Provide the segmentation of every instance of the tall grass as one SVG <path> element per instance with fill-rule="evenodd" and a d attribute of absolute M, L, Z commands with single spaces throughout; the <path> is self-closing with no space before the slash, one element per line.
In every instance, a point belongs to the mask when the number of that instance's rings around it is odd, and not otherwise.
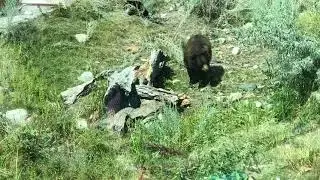
<path fill-rule="evenodd" d="M 277 89 L 282 86 L 286 87 L 285 91 L 295 91 L 299 93 L 291 93 L 289 102 L 305 103 L 312 91 L 314 91 L 318 88 L 315 83 L 317 68 L 318 70 L 319 53 L 317 49 L 319 46 L 319 42 L 315 39 L 309 36 L 304 36 L 300 34 L 296 23 L 299 12 L 299 7 L 295 1 L 281 0 L 276 0 L 272 1 L 251 1 L 253 27 L 240 32 L 246 32 L 247 34 L 240 37 L 244 38 L 244 42 L 249 42 L 262 45 L 277 50 L 278 53 L 276 57 L 271 57 L 267 58 L 268 62 L 272 65 L 270 70 L 273 75 Z M 278 96 L 282 93 L 275 93 L 276 98 L 280 103 L 285 100 Z M 280 112 L 285 112 L 287 107 L 290 109 L 293 106 L 283 106 L 285 109 L 281 109 Z"/>

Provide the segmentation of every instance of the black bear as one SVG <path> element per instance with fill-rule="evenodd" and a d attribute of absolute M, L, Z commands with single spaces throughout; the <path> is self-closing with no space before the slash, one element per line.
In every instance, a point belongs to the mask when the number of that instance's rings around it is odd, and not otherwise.
<path fill-rule="evenodd" d="M 183 44 L 184 64 L 187 70 L 190 80 L 190 85 L 195 84 L 199 82 L 199 86 L 203 86 L 203 85 L 207 79 L 207 75 L 209 72 L 210 66 L 210 62 L 212 58 L 212 55 L 211 44 L 208 38 L 200 34 L 196 34 L 191 36 L 186 45 Z"/>

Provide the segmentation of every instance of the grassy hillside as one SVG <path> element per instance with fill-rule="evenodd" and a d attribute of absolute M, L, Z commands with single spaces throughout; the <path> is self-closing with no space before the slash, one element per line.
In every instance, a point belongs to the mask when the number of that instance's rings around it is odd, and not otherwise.
<path fill-rule="evenodd" d="M 16 108 L 25 108 L 31 113 L 32 123 L 22 127 L 15 127 L 0 117 L 0 179 L 136 179 L 143 174 L 151 179 L 213 179 L 226 176 L 261 179 L 320 179 L 320 136 L 319 119 L 320 105 L 318 95 L 320 59 L 319 42 L 319 3 L 314 0 L 302 1 L 280 0 L 265 1 L 237 0 L 221 1 L 217 0 L 193 1 L 144 1 L 146 6 L 154 16 L 163 16 L 167 19 L 161 24 L 156 24 L 136 16 L 125 16 L 123 10 L 121 1 L 94 1 L 80 0 L 68 9 L 58 8 L 48 17 L 40 17 L 34 21 L 22 24 L 10 31 L 11 35 L 0 40 L 0 86 L 8 90 L 0 92 L 0 112 Z M 63 105 L 60 92 L 80 83 L 77 79 L 83 71 L 90 71 L 96 74 L 103 70 L 128 66 L 138 62 L 143 58 L 148 58 L 153 48 L 161 48 L 171 57 L 169 65 L 174 71 L 174 78 L 166 82 L 166 88 L 190 95 L 192 100 L 192 107 L 181 113 L 169 107 L 147 125 L 137 122 L 133 131 L 123 137 L 119 137 L 109 132 L 93 128 L 82 130 L 76 129 L 76 121 L 81 118 L 86 119 L 90 125 L 103 117 L 102 99 L 107 87 L 107 81 L 100 81 L 97 88 L 89 95 L 80 99 L 71 109 Z M 222 81 L 218 86 L 201 89 L 188 87 L 188 77 L 182 61 L 181 42 L 197 32 L 208 35 L 213 45 L 213 52 L 226 71 Z M 92 32 L 92 38 L 84 44 L 77 43 L 74 34 Z M 258 87 L 254 90 L 243 90 L 243 85 L 254 84 Z M 241 51 L 238 55 L 232 54 L 232 47 L 239 47 Z M 136 53 L 128 51 L 128 47 L 139 47 Z M 89 23 L 96 23 L 95 29 L 90 29 Z"/>

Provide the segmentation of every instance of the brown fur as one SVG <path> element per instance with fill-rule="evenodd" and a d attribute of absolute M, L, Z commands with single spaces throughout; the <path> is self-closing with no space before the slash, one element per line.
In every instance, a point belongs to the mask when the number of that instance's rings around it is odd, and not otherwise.
<path fill-rule="evenodd" d="M 190 84 L 194 84 L 200 82 L 200 83 L 206 79 L 207 74 L 210 67 L 210 62 L 212 58 L 212 55 L 211 44 L 208 38 L 200 34 L 196 34 L 196 35 L 191 36 L 186 45 L 185 44 L 183 48 L 184 58 L 184 64 L 188 72 L 188 73 L 190 80 Z"/>

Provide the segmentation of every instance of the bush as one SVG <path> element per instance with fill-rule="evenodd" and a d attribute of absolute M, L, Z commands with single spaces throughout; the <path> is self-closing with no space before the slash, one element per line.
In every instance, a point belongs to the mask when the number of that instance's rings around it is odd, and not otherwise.
<path fill-rule="evenodd" d="M 55 11 L 53 13 L 55 16 L 60 17 L 65 17 L 69 18 L 71 17 L 76 18 L 87 21 L 94 20 L 96 20 L 102 18 L 105 13 L 112 11 L 119 5 L 124 1 L 108 0 L 109 1 L 98 0 L 76 0 L 70 7 L 66 8 L 60 6 L 56 7 Z"/>
<path fill-rule="evenodd" d="M 221 27 L 229 25 L 231 25 L 235 26 L 244 24 L 246 22 L 250 19 L 248 15 L 250 11 L 249 10 L 245 1 L 241 0 L 206 0 L 198 1 L 190 0 L 186 2 L 184 2 L 185 6 L 187 6 L 191 9 L 191 13 L 193 13 L 199 16 L 199 17 L 203 17 L 208 18 L 208 20 L 212 22 L 216 25 Z"/>
<path fill-rule="evenodd" d="M 159 10 L 163 9 L 163 8 L 167 3 L 163 0 L 158 0 L 152 1 L 148 0 L 144 0 L 142 1 L 145 7 L 148 11 L 150 14 L 154 14 L 158 12 L 159 12 Z"/>
<path fill-rule="evenodd" d="M 319 87 L 314 86 L 318 67 L 317 66 L 319 59 L 319 53 L 317 50 L 319 44 L 315 39 L 300 34 L 296 25 L 296 20 L 299 10 L 294 1 L 288 0 L 275 0 L 271 2 L 266 2 L 262 0 L 251 1 L 252 10 L 253 27 L 245 29 L 243 36 L 246 42 L 250 42 L 254 44 L 259 44 L 277 50 L 277 54 L 274 59 L 268 58 L 270 64 L 272 64 L 273 69 L 270 70 L 273 74 L 274 79 L 277 85 L 275 91 L 276 91 L 274 99 L 279 99 L 279 104 L 283 103 L 282 100 L 287 100 L 285 104 L 280 106 L 277 117 L 283 118 L 291 113 L 292 106 L 285 106 L 286 103 L 290 103 L 297 102 L 297 104 L 304 104 L 312 92 Z M 279 92 L 279 87 L 291 92 L 286 93 L 292 94 L 299 93 L 294 96 L 284 94 L 279 96 L 283 98 L 278 98 L 279 94 L 283 94 L 281 89 Z"/>
<path fill-rule="evenodd" d="M 317 38 L 320 38 L 320 13 L 318 12 L 307 11 L 305 12 L 300 14 L 297 20 L 297 25 L 299 29 L 300 30 L 301 30 L 303 34 L 305 34 L 309 36 L 313 36 Z"/>
<path fill-rule="evenodd" d="M 39 34 L 39 30 L 37 26 L 34 22 L 30 21 L 26 22 L 23 22 L 18 24 L 14 26 L 9 27 L 7 35 L 7 39 L 9 42 L 16 43 L 27 43 L 31 45 L 37 42 L 40 38 Z"/>

